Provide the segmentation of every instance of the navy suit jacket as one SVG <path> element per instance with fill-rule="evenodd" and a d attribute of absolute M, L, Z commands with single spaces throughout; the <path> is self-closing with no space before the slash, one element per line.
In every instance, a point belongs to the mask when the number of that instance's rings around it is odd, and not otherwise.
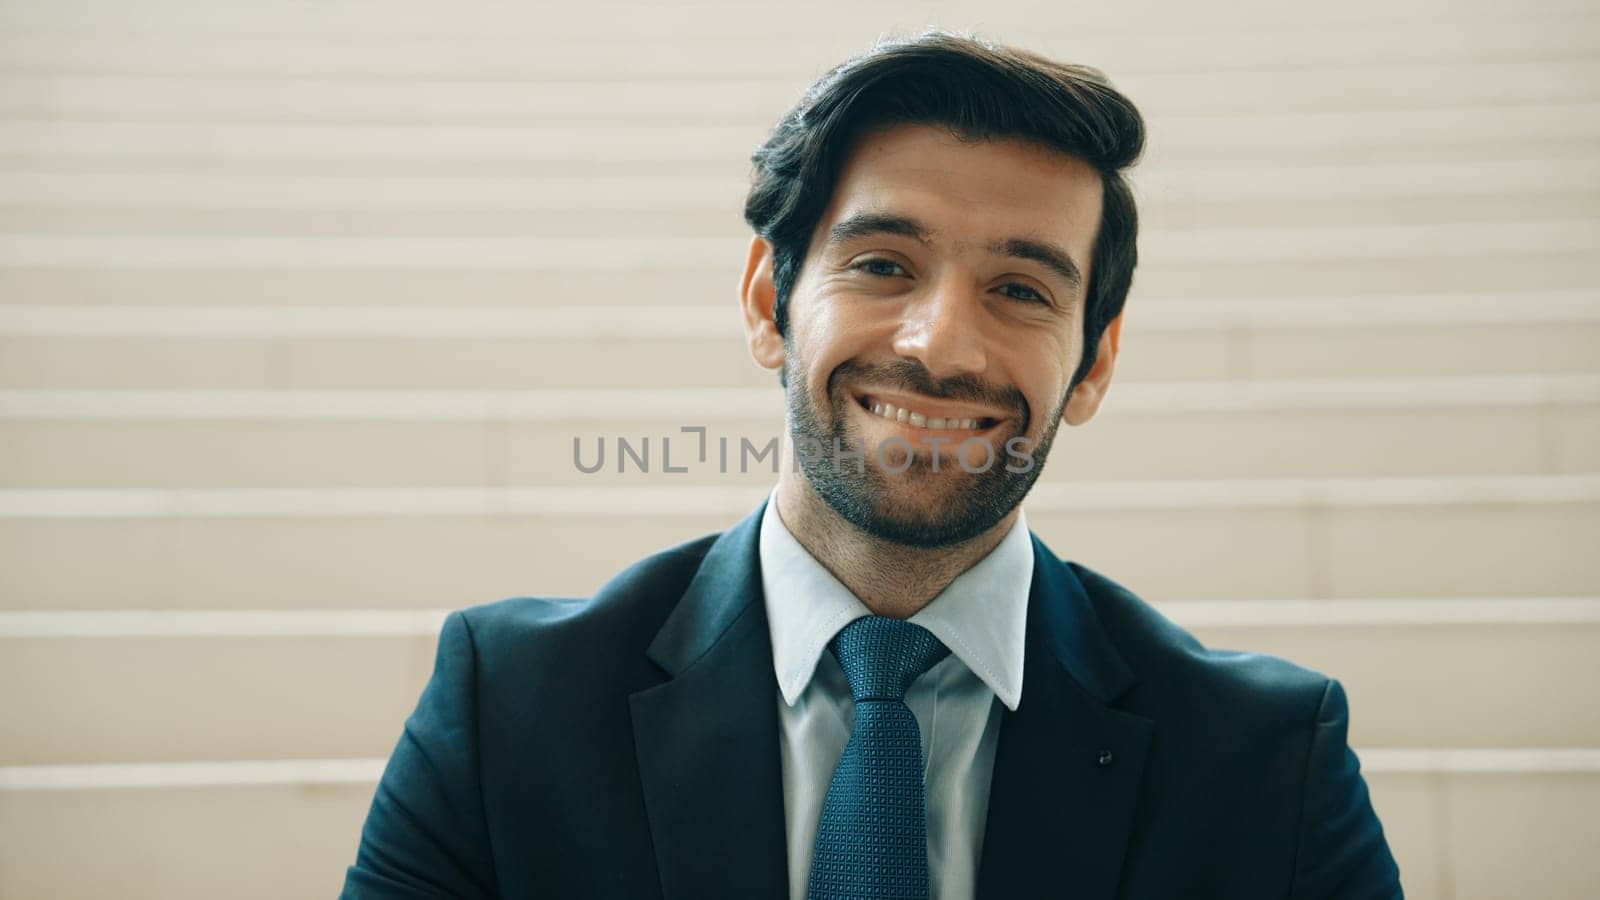
<path fill-rule="evenodd" d="M 669 900 L 784 898 L 787 892 L 785 816 L 778 744 L 777 691 L 758 561 L 759 508 L 735 527 L 655 554 L 617 575 L 585 603 L 520 597 L 452 613 L 444 624 L 433 674 L 380 780 L 344 890 L 345 898 L 665 898 Z M 1271 656 L 1209 650 L 1126 590 L 1084 567 L 1059 561 L 1035 536 L 1022 702 L 1002 715 L 978 879 L 981 898 L 1308 900 L 1401 897 L 1397 871 L 1347 739 L 1347 700 L 1338 682 Z"/>

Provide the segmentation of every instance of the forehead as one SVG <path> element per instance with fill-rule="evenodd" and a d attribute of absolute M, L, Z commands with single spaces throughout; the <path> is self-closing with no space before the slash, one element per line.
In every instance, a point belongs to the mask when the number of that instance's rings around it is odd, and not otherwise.
<path fill-rule="evenodd" d="M 928 226 L 936 240 L 985 242 L 1027 234 L 1055 239 L 1086 264 L 1100 218 L 1102 187 L 1099 172 L 1082 160 L 1036 144 L 1015 140 L 965 141 L 940 126 L 905 124 L 870 132 L 854 145 L 841 167 L 832 196 L 814 234 L 823 237 L 834 223 L 861 213 L 892 213 L 912 217 Z"/>

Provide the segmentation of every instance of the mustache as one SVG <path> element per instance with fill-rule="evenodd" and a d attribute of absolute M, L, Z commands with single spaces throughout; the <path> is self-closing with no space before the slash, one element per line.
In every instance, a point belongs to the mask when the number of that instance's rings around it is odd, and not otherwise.
<path fill-rule="evenodd" d="M 1025 429 L 1030 420 L 1031 412 L 1025 397 L 1016 387 L 1000 388 L 988 385 L 972 376 L 958 376 L 946 379 L 937 379 L 919 362 L 904 359 L 889 363 L 865 363 L 852 360 L 840 364 L 829 377 L 828 388 L 830 395 L 834 395 L 839 382 L 849 379 L 902 388 L 933 398 L 977 403 L 1014 412 Z"/>

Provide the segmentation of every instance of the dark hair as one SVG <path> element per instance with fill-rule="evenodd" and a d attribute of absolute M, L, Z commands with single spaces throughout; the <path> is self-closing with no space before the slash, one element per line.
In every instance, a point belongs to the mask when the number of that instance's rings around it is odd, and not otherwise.
<path fill-rule="evenodd" d="M 781 336 L 787 332 L 787 306 L 814 229 L 831 197 L 843 160 L 855 142 L 869 130 L 901 123 L 939 124 L 967 140 L 1021 139 L 1082 159 L 1100 172 L 1103 188 L 1102 215 L 1092 254 L 1084 324 L 1085 350 L 1072 382 L 1074 386 L 1093 365 L 1101 334 L 1123 307 L 1136 263 L 1137 209 L 1122 170 L 1136 162 L 1144 147 L 1144 124 L 1136 107 L 1098 69 L 1055 62 L 1033 53 L 936 30 L 914 38 L 881 43 L 868 52 L 838 65 L 813 84 L 752 156 L 755 171 L 743 214 L 756 233 L 770 242 L 774 251 L 775 323 Z"/>

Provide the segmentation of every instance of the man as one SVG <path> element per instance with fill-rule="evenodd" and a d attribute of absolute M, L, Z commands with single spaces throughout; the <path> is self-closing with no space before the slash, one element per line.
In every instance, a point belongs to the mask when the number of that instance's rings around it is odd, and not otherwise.
<path fill-rule="evenodd" d="M 1139 112 L 1095 71 L 940 33 L 879 48 L 826 74 L 758 150 L 746 216 L 755 231 L 740 290 L 751 355 L 782 374 L 793 450 L 768 501 L 733 529 L 661 552 L 620 573 L 583 604 L 519 598 L 452 614 L 442 631 L 436 671 L 381 778 L 345 897 L 775 898 L 779 897 L 1398 898 L 1398 874 L 1346 738 L 1346 701 L 1338 682 L 1269 656 L 1210 651 L 1106 577 L 1058 558 L 1029 532 L 1019 504 L 1039 475 L 1060 423 L 1088 423 L 1109 389 L 1135 256 L 1136 210 L 1122 172 L 1143 150 Z"/>

